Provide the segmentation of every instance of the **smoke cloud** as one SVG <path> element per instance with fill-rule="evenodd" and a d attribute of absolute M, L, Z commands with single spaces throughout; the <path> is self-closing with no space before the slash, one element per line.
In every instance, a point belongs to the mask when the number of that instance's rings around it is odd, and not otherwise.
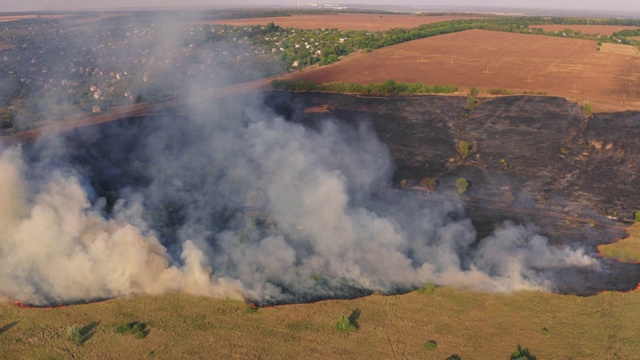
<path fill-rule="evenodd" d="M 180 292 L 212 296 L 249 299 L 263 303 L 299 301 L 364 294 L 377 290 L 387 293 L 411 290 L 428 282 L 483 291 L 554 290 L 558 269 L 596 267 L 598 262 L 581 248 L 553 247 L 531 226 L 505 223 L 490 236 L 480 240 L 460 201 L 452 194 L 427 194 L 395 189 L 389 185 L 394 167 L 389 151 L 366 123 L 353 124 L 340 119 L 329 119 L 310 126 L 286 120 L 264 105 L 260 96 L 245 94 L 234 99 L 191 103 L 145 119 L 126 119 L 21 147 L 0 149 L 0 297 L 32 304 L 68 303 L 140 293 L 153 294 Z M 175 29 L 186 28 L 187 34 L 198 32 L 176 20 L 166 28 L 122 20 L 109 32 L 100 27 L 68 42 L 82 50 L 85 46 L 92 68 L 77 68 L 73 49 L 62 49 L 59 61 L 66 72 L 119 79 L 121 73 L 132 93 L 147 96 L 158 88 L 185 97 L 211 87 L 209 82 L 238 80 L 236 75 L 220 80 L 215 57 L 225 55 L 229 66 L 257 54 L 256 50 L 218 41 L 209 49 L 173 35 Z M 121 72 L 121 59 L 130 59 L 137 71 Z M 104 47 L 124 53 L 121 57 L 109 56 Z M 111 31 L 107 42 L 100 38 Z M 124 100 L 134 102 L 132 94 Z"/>
<path fill-rule="evenodd" d="M 426 195 L 389 188 L 388 183 L 394 167 L 388 151 L 366 124 L 352 126 L 330 119 L 312 128 L 282 119 L 255 100 L 228 103 L 187 116 L 168 116 L 115 126 L 107 136 L 98 129 L 87 130 L 82 139 L 97 151 L 94 158 L 68 140 L 35 146 L 25 155 L 19 147 L 4 150 L 0 156 L 0 264 L 0 295 L 32 304 L 81 301 L 138 293 L 157 294 L 179 292 L 251 299 L 263 302 L 284 302 L 340 296 L 373 291 L 392 292 L 413 289 L 427 282 L 484 291 L 554 290 L 553 273 L 557 268 L 595 266 L 597 262 L 582 249 L 553 248 L 532 227 L 506 223 L 487 238 L 477 241 L 476 233 L 460 202 L 437 194 Z M 116 201 L 110 206 L 94 189 L 101 182 L 117 190 Z M 108 138 L 121 139 L 109 144 L 100 144 Z"/>

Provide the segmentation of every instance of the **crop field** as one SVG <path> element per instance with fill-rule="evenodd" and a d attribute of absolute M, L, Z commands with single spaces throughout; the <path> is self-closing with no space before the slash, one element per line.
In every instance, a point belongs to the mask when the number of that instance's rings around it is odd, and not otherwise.
<path fill-rule="evenodd" d="M 348 57 L 333 65 L 313 68 L 298 74 L 297 78 L 321 83 L 335 81 L 363 83 L 380 82 L 390 79 L 402 82 L 420 82 L 430 84 L 453 84 L 465 92 L 472 87 L 479 89 L 481 94 L 489 88 L 506 88 L 517 93 L 526 91 L 545 92 L 549 95 L 561 96 L 581 104 L 587 102 L 592 103 L 595 111 L 604 111 L 640 109 L 640 56 L 632 46 L 604 44 L 599 52 L 595 41 L 477 30 L 468 30 L 399 44 L 371 52 Z"/>
<path fill-rule="evenodd" d="M 265 25 L 272 22 L 282 27 L 288 27 L 304 29 L 333 28 L 344 30 L 357 30 L 380 31 L 396 28 L 412 28 L 420 25 L 446 21 L 471 19 L 478 18 L 471 16 L 428 16 L 373 14 L 339 14 L 335 15 L 296 15 L 285 17 L 273 17 L 219 20 L 203 22 L 209 24 L 224 24 L 232 26 L 257 25 Z"/>
<path fill-rule="evenodd" d="M 638 28 L 634 26 L 603 25 L 565 25 L 561 24 L 555 25 L 543 24 L 545 25 L 530 25 L 529 28 L 540 28 L 546 31 L 552 31 L 556 32 L 565 30 L 566 29 L 570 29 L 574 31 L 579 31 L 584 34 L 590 34 L 611 35 L 616 32 L 629 29 L 633 30 Z"/>

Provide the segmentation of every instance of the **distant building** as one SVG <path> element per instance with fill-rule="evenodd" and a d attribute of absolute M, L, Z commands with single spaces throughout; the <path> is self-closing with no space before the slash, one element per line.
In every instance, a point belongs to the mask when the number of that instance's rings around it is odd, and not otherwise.
<path fill-rule="evenodd" d="M 95 104 L 92 108 L 92 112 L 95 113 L 100 113 L 101 111 L 101 110 L 100 106 L 96 105 Z"/>

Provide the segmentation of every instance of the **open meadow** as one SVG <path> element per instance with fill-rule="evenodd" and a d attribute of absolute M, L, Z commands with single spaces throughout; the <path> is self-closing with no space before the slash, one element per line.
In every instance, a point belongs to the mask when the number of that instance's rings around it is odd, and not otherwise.
<path fill-rule="evenodd" d="M 267 359 L 320 358 L 343 359 L 363 358 L 374 359 L 444 359 L 454 355 L 459 359 L 507 359 L 520 344 L 538 359 L 638 359 L 640 344 L 637 335 L 640 330 L 640 292 L 620 293 L 604 293 L 591 297 L 564 296 L 537 292 L 522 292 L 511 295 L 473 293 L 447 288 L 436 288 L 397 296 L 374 295 L 352 300 L 332 300 L 309 304 L 297 304 L 255 309 L 241 302 L 184 295 L 139 296 L 53 309 L 30 309 L 0 304 L 0 358 L 61 359 L 150 358 L 167 359 L 184 358 Z M 338 331 L 336 324 L 341 315 L 351 316 L 353 326 L 349 331 Z M 425 349 L 425 343 L 435 341 L 435 349 Z M 70 334 L 75 326 L 78 335 Z M 138 323 L 137 331 L 130 329 Z"/>
<path fill-rule="evenodd" d="M 426 24 L 456 20 L 464 20 L 478 18 L 471 16 L 427 16 L 405 15 L 373 14 L 355 14 L 346 13 L 342 14 L 320 15 L 295 15 L 284 17 L 273 17 L 219 20 L 202 22 L 208 24 L 215 24 L 220 25 L 224 24 L 232 26 L 257 25 L 265 25 L 272 22 L 279 26 L 303 29 L 336 28 L 342 30 L 357 30 L 380 31 L 396 28 L 411 28 Z"/>
<path fill-rule="evenodd" d="M 296 78 L 320 83 L 336 81 L 363 83 L 380 82 L 390 79 L 402 82 L 420 82 L 430 84 L 453 84 L 466 93 L 473 86 L 482 92 L 489 88 L 503 88 L 516 92 L 545 92 L 549 95 L 560 96 L 579 103 L 592 102 L 595 111 L 606 111 L 640 109 L 640 56 L 635 48 L 623 45 L 603 44 L 599 52 L 595 41 L 478 30 L 471 30 L 412 41 L 349 57 L 333 65 L 313 68 L 299 73 Z"/>

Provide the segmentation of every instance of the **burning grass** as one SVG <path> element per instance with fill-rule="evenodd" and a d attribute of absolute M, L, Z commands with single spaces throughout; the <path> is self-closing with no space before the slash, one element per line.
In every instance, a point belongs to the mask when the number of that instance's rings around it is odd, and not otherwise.
<path fill-rule="evenodd" d="M 524 292 L 508 295 L 473 293 L 444 287 L 427 297 L 415 292 L 399 296 L 372 296 L 351 300 L 335 300 L 264 308 L 254 314 L 245 314 L 243 302 L 182 295 L 170 295 L 158 297 L 138 296 L 58 309 L 24 309 L 8 305 L 0 305 L 0 358 L 68 357 L 89 358 L 144 358 L 151 353 L 158 358 L 206 358 L 214 352 L 220 358 L 309 358 L 354 358 L 392 358 L 394 353 L 404 353 L 407 358 L 421 358 L 425 356 L 425 342 L 432 341 L 438 345 L 428 352 L 435 358 L 446 358 L 456 353 L 461 358 L 507 358 L 519 344 L 541 359 L 584 358 L 634 358 L 640 351 L 640 292 L 622 293 L 602 293 L 590 298 L 534 292 Z M 336 320 L 353 309 L 359 310 L 358 330 L 347 333 L 336 330 Z M 122 333 L 133 326 L 125 321 L 132 318 L 144 319 L 146 337 L 124 336 L 113 330 L 124 324 Z M 75 325 L 82 337 L 84 346 L 69 346 L 65 331 Z M 81 329 L 76 324 L 89 324 Z"/>

